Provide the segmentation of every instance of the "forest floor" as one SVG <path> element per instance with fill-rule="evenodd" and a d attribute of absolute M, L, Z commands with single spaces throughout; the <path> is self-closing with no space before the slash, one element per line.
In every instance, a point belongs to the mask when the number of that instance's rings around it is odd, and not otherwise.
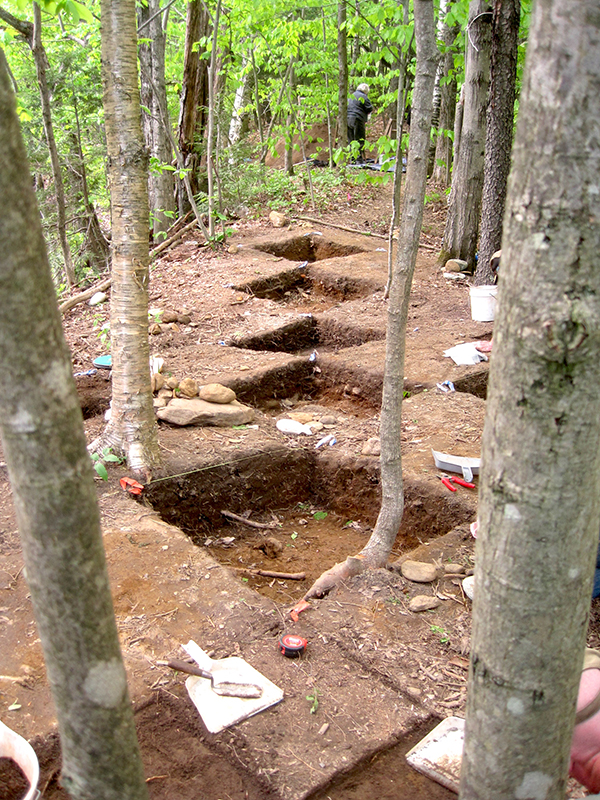
<path fill-rule="evenodd" d="M 477 489 L 446 490 L 434 464 L 431 448 L 459 456 L 480 456 L 488 363 L 457 367 L 443 351 L 459 343 L 491 338 L 493 324 L 472 321 L 467 281 L 446 279 L 436 264 L 445 215 L 444 203 L 427 203 L 408 320 L 402 434 L 406 509 L 389 567 L 348 580 L 293 621 L 289 612 L 323 570 L 359 551 L 367 541 L 380 508 L 379 461 L 376 452 L 385 349 L 387 242 L 391 188 L 368 186 L 339 194 L 316 223 L 293 217 L 284 229 L 270 226 L 267 209 L 259 218 L 239 220 L 225 248 L 213 251 L 193 232 L 152 264 L 150 307 L 158 326 L 151 338 L 151 353 L 164 359 L 163 376 L 227 385 L 255 415 L 249 424 L 233 427 L 180 427 L 158 423 L 163 465 L 137 501 L 119 487 L 126 467 L 109 465 L 109 481 L 98 481 L 98 495 L 115 608 L 150 795 L 153 800 L 252 800 L 449 798 L 453 793 L 408 767 L 403 755 L 445 716 L 464 715 L 470 634 L 470 605 L 461 580 L 474 569 L 474 543 L 468 528 L 477 515 Z M 24 573 L 5 466 L 0 467 L 0 718 L 34 744 L 40 758 L 42 798 L 62 799 L 58 736 Z M 213 657 L 241 656 L 284 691 L 283 701 L 217 734 L 209 733 L 189 697 L 182 676 L 156 664 L 158 660 L 183 657 L 182 645 L 192 639 Z M 91 370 L 95 358 L 106 352 L 100 335 L 109 307 L 79 304 L 63 317 L 75 374 Z M 101 431 L 110 399 L 110 372 L 102 370 L 76 379 L 90 441 Z M 435 564 L 437 577 L 432 583 L 414 583 L 401 576 L 400 563 L 408 558 Z M 281 433 L 275 422 L 295 415 L 319 423 L 311 436 Z M 306 638 L 306 652 L 298 659 L 284 658 L 277 643 L 284 632 Z M 441 603 L 430 611 L 412 612 L 408 605 L 415 595 L 428 595 Z M 257 576 L 247 570 L 305 573 L 305 580 Z M 0 800 L 19 798 L 19 787 L 6 779 Z M 267 527 L 255 527 L 227 518 L 226 511 Z M 452 380 L 456 392 L 442 392 L 436 384 Z M 461 565 L 462 575 L 445 574 L 446 564 Z M 592 646 L 599 643 L 596 622 L 589 633 Z M 364 235 L 328 226 L 327 222 L 363 231 Z M 314 446 L 329 433 L 336 443 Z M 573 784 L 572 797 L 586 796 Z"/>

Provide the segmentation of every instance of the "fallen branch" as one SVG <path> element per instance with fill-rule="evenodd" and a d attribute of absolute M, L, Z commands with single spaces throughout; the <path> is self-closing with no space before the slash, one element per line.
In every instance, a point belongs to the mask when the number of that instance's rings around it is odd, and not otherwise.
<path fill-rule="evenodd" d="M 96 293 L 108 288 L 111 284 L 113 278 L 108 278 L 90 289 L 74 297 L 73 297 L 59 305 L 59 309 L 63 315 L 64 314 L 76 305 L 89 299 Z"/>
<path fill-rule="evenodd" d="M 314 223 L 320 225 L 324 225 L 348 232 L 384 239 L 388 238 L 387 236 L 368 231 L 364 231 L 349 227 L 316 219 L 311 217 L 298 215 L 297 218 L 298 219 Z"/>
<path fill-rule="evenodd" d="M 304 572 L 296 573 L 286 573 L 266 570 L 234 567 L 237 572 L 250 576 L 256 576 L 280 579 L 285 580 L 296 580 L 300 581 L 305 579 L 306 575 Z"/>
<path fill-rule="evenodd" d="M 165 240 L 150 251 L 150 260 L 154 259 L 159 254 L 180 238 L 187 232 L 193 228 L 198 227 L 198 221 L 195 219 L 183 227 L 169 238 Z"/>
<path fill-rule="evenodd" d="M 274 529 L 276 526 L 272 523 L 262 523 L 253 521 L 246 518 L 233 513 L 226 510 L 221 510 L 221 514 L 227 518 L 254 528 L 263 529 Z"/>

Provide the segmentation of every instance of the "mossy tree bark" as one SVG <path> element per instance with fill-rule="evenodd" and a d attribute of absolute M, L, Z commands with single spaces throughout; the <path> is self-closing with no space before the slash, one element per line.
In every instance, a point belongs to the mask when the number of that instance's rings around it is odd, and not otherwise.
<path fill-rule="evenodd" d="M 103 0 L 101 5 L 102 68 L 110 193 L 112 235 L 111 346 L 113 376 L 111 419 L 96 448 L 108 447 L 125 455 L 131 471 L 148 480 L 159 459 L 157 435 L 150 378 L 148 328 L 148 299 L 149 265 L 148 155 L 142 134 L 140 100 L 138 84 L 135 0 Z"/>
<path fill-rule="evenodd" d="M 463 800 L 498 800 L 508 798 L 563 799 L 588 619 L 600 519 L 600 276 L 598 261 L 600 249 L 600 5 L 582 0 L 537 0 L 532 19 L 509 186 L 503 241 L 503 259 L 483 441 L 471 662 L 461 793 Z"/>
<path fill-rule="evenodd" d="M 71 359 L 64 338 L 36 203 L 3 52 L 0 50 L 0 247 L 0 431 L 10 477 L 31 597 L 59 723 L 63 756 L 62 782 L 73 800 L 143 800 L 147 797 L 114 617 L 102 541 L 91 462 L 86 447 L 81 413 L 71 368 Z"/>

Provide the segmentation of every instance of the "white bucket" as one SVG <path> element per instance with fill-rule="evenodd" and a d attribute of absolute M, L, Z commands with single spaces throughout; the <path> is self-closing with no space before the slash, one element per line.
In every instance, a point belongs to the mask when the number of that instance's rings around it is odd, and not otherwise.
<path fill-rule="evenodd" d="M 39 766 L 37 757 L 35 752 L 29 743 L 23 738 L 0 721 L 0 757 L 10 758 L 17 763 L 30 783 L 30 787 L 21 800 L 31 800 L 36 795 L 39 778 Z"/>
<path fill-rule="evenodd" d="M 472 319 L 478 321 L 493 321 L 495 317 L 496 298 L 498 286 L 494 285 L 485 285 L 483 286 L 474 286 L 470 287 L 470 298 Z"/>

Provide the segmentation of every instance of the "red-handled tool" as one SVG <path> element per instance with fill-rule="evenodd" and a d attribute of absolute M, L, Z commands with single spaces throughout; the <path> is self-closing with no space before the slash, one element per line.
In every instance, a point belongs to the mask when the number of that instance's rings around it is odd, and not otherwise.
<path fill-rule="evenodd" d="M 461 478 L 452 476 L 447 476 L 450 481 L 464 487 L 469 488 L 476 488 L 474 483 L 468 482 Z"/>
<path fill-rule="evenodd" d="M 457 491 L 456 487 L 453 486 L 450 479 L 448 477 L 440 475 L 435 476 L 438 477 L 441 481 L 451 492 L 455 492 Z"/>

